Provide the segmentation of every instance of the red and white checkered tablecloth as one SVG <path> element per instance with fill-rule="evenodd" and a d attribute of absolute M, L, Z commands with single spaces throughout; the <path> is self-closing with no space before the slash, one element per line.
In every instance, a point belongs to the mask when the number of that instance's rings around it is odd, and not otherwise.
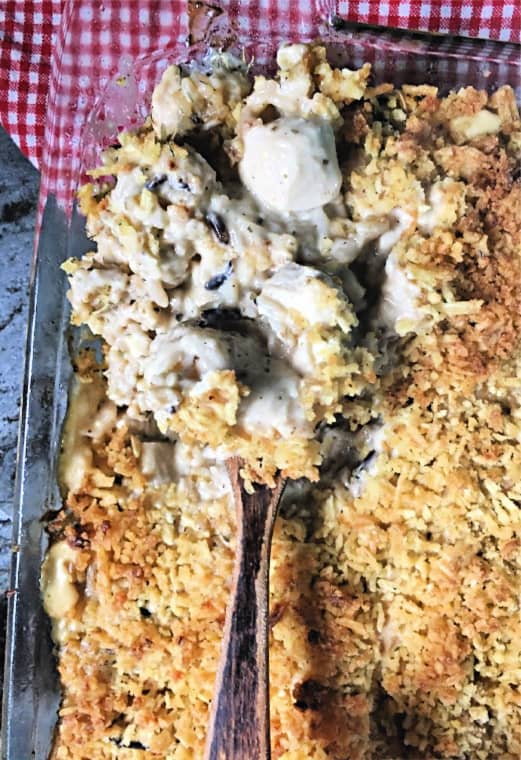
<path fill-rule="evenodd" d="M 467 0 L 417 1 L 403 2 L 390 0 L 386 2 L 367 2 L 367 0 L 340 0 L 336 3 L 339 16 L 351 20 L 392 27 L 491 39 L 507 42 L 521 43 L 521 6 L 519 0 L 493 0 L 489 2 L 481 0 Z"/>
<path fill-rule="evenodd" d="M 93 93 L 112 76 L 125 58 L 135 61 L 139 57 L 157 53 L 158 49 L 177 40 L 180 46 L 188 33 L 187 0 L 0 0 L 0 122 L 36 166 L 41 166 L 43 142 L 47 139 L 48 165 L 44 167 L 44 182 L 54 185 L 58 177 L 64 188 L 64 167 L 55 165 L 53 156 L 60 155 L 65 162 L 77 156 L 79 132 L 83 127 L 87 103 L 92 103 Z M 521 44 L 521 5 L 519 0 L 465 0 L 390 2 L 373 2 L 352 0 L 212 0 L 209 7 L 224 6 L 239 33 L 255 33 L 259 39 L 284 29 L 290 30 L 293 37 L 309 38 L 318 33 L 317 20 L 335 16 L 346 20 L 405 29 L 478 37 Z M 76 89 L 76 101 L 62 97 L 73 85 Z M 55 144 L 50 153 L 48 144 L 55 136 Z"/>

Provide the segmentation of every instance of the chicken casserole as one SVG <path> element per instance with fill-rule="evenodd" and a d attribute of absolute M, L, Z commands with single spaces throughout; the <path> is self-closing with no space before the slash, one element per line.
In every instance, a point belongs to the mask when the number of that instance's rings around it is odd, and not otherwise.
<path fill-rule="evenodd" d="M 506 86 L 489 95 L 469 87 L 442 97 L 434 86 L 372 86 L 368 64 L 358 71 L 331 67 L 321 46 L 289 45 L 279 49 L 277 76 L 251 78 L 247 69 L 226 55 L 212 55 L 204 66 L 167 69 L 152 96 L 151 116 L 139 130 L 121 134 L 79 196 L 95 250 L 66 264 L 74 322 L 102 339 L 103 360 L 86 351 L 77 358 L 77 378 L 65 431 L 61 471 L 65 506 L 49 528 L 55 537 L 42 571 L 43 595 L 58 647 L 63 696 L 54 756 L 58 758 L 193 758 L 202 754 L 233 560 L 235 515 L 224 460 L 241 455 L 246 482 L 272 484 L 276 470 L 290 478 L 275 531 L 271 572 L 270 663 L 272 753 L 276 758 L 518 758 L 521 748 L 520 647 L 520 366 L 521 126 L 513 92 Z"/>

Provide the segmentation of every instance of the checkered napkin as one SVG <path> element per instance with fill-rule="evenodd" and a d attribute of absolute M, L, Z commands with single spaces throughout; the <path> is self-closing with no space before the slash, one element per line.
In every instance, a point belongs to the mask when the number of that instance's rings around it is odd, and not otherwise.
<path fill-rule="evenodd" d="M 134 86 L 149 87 L 160 72 L 153 64 L 163 48 L 182 50 L 189 31 L 189 14 L 187 0 L 0 0 L 0 121 L 32 162 L 43 169 L 42 185 L 62 199 L 70 193 L 85 133 L 85 121 L 92 105 L 114 75 L 123 68 L 136 68 L 136 62 L 152 56 L 152 64 L 141 68 L 141 76 Z M 444 2 L 364 2 L 344 0 L 210 0 L 205 11 L 202 3 L 193 1 L 191 10 L 206 13 L 207 21 L 223 7 L 239 36 L 252 36 L 261 41 L 270 37 L 312 39 L 331 18 L 399 28 L 471 36 L 521 43 L 521 7 L 518 1 L 455 0 Z M 118 128 L 116 110 L 126 108 L 116 88 L 105 99 L 105 110 L 110 110 L 111 99 L 115 101 L 114 113 L 106 115 L 105 127 Z"/>

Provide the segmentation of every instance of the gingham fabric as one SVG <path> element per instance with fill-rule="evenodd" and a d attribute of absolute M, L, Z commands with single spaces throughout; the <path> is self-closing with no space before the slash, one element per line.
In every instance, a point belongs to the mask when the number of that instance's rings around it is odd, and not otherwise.
<path fill-rule="evenodd" d="M 42 168 L 42 198 L 50 190 L 68 207 L 81 163 L 89 165 L 91 147 L 140 116 L 134 104 L 146 100 L 128 89 L 150 89 L 164 67 L 166 58 L 185 53 L 189 26 L 187 0 L 11 0 L 0 0 L 0 121 L 29 158 Z M 239 38 L 252 37 L 258 40 L 253 52 L 262 58 L 262 40 L 292 38 L 310 39 L 320 34 L 332 18 L 407 29 L 476 36 L 493 40 L 521 43 L 521 7 L 518 0 L 511 2 L 467 0 L 444 2 L 352 2 L 341 0 L 211 0 L 207 10 L 194 2 L 199 21 L 192 23 L 192 32 L 216 15 L 217 5 L 227 12 L 221 35 L 226 36 L 232 30 Z M 396 42 L 380 33 L 376 44 L 364 50 L 364 58 L 383 68 L 391 61 L 393 79 L 400 78 L 400 69 L 410 77 L 414 62 L 414 43 L 403 40 L 400 48 L 412 51 L 396 61 L 394 56 L 385 57 L 386 45 L 396 47 Z M 444 58 L 448 73 L 470 63 L 460 58 L 465 55 L 465 44 L 446 38 L 436 44 L 436 54 Z M 497 59 L 505 60 L 507 68 L 519 54 L 519 48 L 491 44 L 479 53 L 482 61 L 491 60 L 494 78 Z M 126 90 L 110 83 L 118 72 L 131 74 Z M 102 93 L 102 102 L 93 116 L 92 109 Z M 482 73 L 476 63 L 476 76 Z"/>
<path fill-rule="evenodd" d="M 61 21 L 63 0 L 0 0 L 0 122 L 27 156 L 37 165 L 41 155 L 44 131 L 46 105 L 49 83 L 52 50 Z"/>
<path fill-rule="evenodd" d="M 339 16 L 348 20 L 392 27 L 499 40 L 505 42 L 521 43 L 521 5 L 519 0 L 485 2 L 474 0 L 446 2 L 402 2 L 390 0 L 386 2 L 377 2 L 338 0 L 335 4 Z"/>

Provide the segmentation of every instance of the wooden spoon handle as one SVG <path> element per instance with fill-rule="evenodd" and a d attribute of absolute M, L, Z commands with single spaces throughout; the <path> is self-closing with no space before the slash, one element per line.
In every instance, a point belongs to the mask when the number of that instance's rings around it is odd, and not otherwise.
<path fill-rule="evenodd" d="M 284 482 L 279 481 L 276 488 L 257 487 L 252 495 L 244 490 L 239 474 L 240 461 L 235 459 L 227 463 L 235 497 L 237 512 L 237 544 L 231 598 L 227 610 L 219 669 L 217 674 L 211 718 L 205 753 L 205 760 L 270 760 L 270 751 L 268 660 L 268 627 L 269 559 L 274 522 Z"/>

